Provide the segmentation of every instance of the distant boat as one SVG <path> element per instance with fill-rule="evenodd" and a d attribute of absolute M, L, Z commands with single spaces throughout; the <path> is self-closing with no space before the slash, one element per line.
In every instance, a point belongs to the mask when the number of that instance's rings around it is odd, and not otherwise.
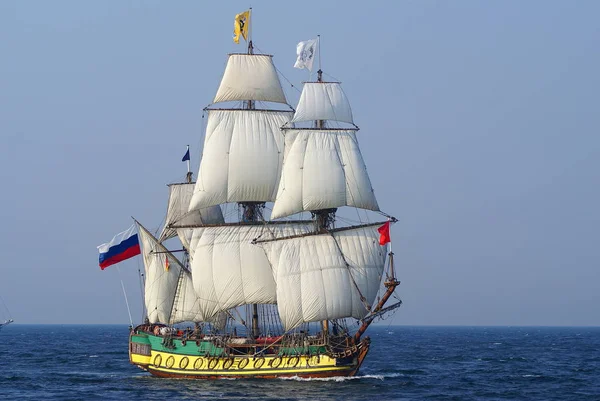
<path fill-rule="evenodd" d="M 4 301 L 0 296 L 0 300 L 2 301 L 2 304 L 8 316 L 8 319 L 5 319 L 3 323 L 2 321 L 0 324 L 0 330 L 4 327 L 14 322 L 15 321 L 11 318 L 10 313 L 4 302 Z"/>
<path fill-rule="evenodd" d="M 207 130 L 197 183 L 188 171 L 187 182 L 171 184 L 166 222 L 161 234 L 156 237 L 136 220 L 145 270 L 145 322 L 130 331 L 129 357 L 132 363 L 156 376 L 179 378 L 270 378 L 286 376 L 317 377 L 356 375 L 370 347 L 370 338 L 362 336 L 371 322 L 401 305 L 401 301 L 384 307 L 398 285 L 394 272 L 388 227 L 397 219 L 380 212 L 358 143 L 350 105 L 339 82 L 324 82 L 320 68 L 316 81 L 305 83 L 296 111 L 287 103 L 271 55 L 254 53 L 251 39 L 246 54 L 230 54 L 214 103 L 235 102 L 235 107 L 207 107 Z M 378 221 L 360 221 L 356 224 L 340 224 L 335 216 L 338 207 L 351 207 L 380 213 Z M 184 258 L 178 258 L 162 242 L 177 236 L 181 242 Z M 288 218 L 304 211 L 313 214 L 310 220 Z M 266 202 L 274 202 L 269 219 L 263 213 Z M 235 213 L 222 213 L 227 204 L 237 204 Z M 182 330 L 172 325 L 187 322 L 194 326 Z M 264 102 L 288 106 L 285 111 Z M 316 48 L 312 47 L 307 57 L 313 57 Z M 189 161 L 189 148 L 183 160 Z"/>
<path fill-rule="evenodd" d="M 4 327 L 10 324 L 11 323 L 15 322 L 14 321 L 13 319 L 9 319 L 7 320 L 6 320 L 2 323 L 0 323 L 0 330 Z"/>

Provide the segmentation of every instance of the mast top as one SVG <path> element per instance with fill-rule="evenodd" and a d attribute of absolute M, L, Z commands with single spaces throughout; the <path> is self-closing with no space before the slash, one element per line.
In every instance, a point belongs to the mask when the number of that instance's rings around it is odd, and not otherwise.
<path fill-rule="evenodd" d="M 252 12 L 252 7 L 249 8 L 248 21 L 248 54 L 254 54 L 254 51 L 252 39 L 252 26 L 251 22 Z"/>

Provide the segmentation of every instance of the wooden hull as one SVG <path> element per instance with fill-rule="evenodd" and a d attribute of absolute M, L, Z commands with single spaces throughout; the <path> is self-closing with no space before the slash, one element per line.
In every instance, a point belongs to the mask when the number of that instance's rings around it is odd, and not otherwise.
<path fill-rule="evenodd" d="M 251 378 L 271 379 L 284 377 L 321 378 L 341 376 L 355 376 L 369 350 L 369 342 L 368 338 L 362 341 L 356 346 L 349 347 L 336 354 L 320 353 L 308 355 L 285 355 L 273 354 L 261 356 L 243 355 L 230 356 L 226 355 L 213 356 L 203 348 L 205 344 L 192 342 L 171 344 L 170 349 L 156 345 L 159 337 L 149 336 L 150 339 L 132 335 L 130 339 L 130 362 L 153 375 L 158 377 L 196 379 Z"/>

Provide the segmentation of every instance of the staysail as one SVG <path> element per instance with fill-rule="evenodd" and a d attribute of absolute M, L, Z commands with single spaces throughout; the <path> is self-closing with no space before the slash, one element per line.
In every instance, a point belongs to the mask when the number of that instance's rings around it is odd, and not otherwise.
<path fill-rule="evenodd" d="M 198 306 L 199 299 L 193 288 L 193 283 L 190 273 L 173 254 L 168 251 L 146 228 L 136 221 L 141 244 L 145 271 L 145 285 L 144 296 L 148 319 L 152 323 L 176 323 L 186 321 L 202 321 Z"/>
<path fill-rule="evenodd" d="M 368 313 L 378 291 L 386 258 L 386 247 L 379 245 L 379 234 L 376 227 L 382 223 L 377 223 L 372 225 L 338 230 L 325 234 L 301 236 L 293 238 L 262 242 L 258 240 L 257 245 L 263 247 L 275 275 L 278 311 L 285 330 L 290 330 L 306 322 L 310 322 L 349 317 L 361 319 Z"/>
<path fill-rule="evenodd" d="M 207 227 L 196 229 L 192 240 L 193 256 L 191 267 L 195 292 L 202 295 L 199 304 L 204 318 L 210 318 L 219 312 L 246 304 L 274 304 L 277 299 L 276 287 L 271 266 L 262 249 L 251 243 L 256 238 L 271 238 L 308 233 L 313 227 L 311 223 L 302 222 L 286 224 L 230 225 L 218 227 Z"/>
<path fill-rule="evenodd" d="M 170 238 L 176 236 L 180 230 L 180 238 L 185 247 L 188 236 L 191 236 L 191 229 L 178 229 L 170 228 L 171 224 L 188 225 L 215 224 L 219 224 L 224 222 L 223 215 L 220 206 L 212 206 L 207 208 L 194 210 L 188 212 L 191 199 L 194 191 L 195 183 L 177 183 L 168 185 L 169 189 L 169 199 L 165 224 L 159 239 L 161 243 Z"/>

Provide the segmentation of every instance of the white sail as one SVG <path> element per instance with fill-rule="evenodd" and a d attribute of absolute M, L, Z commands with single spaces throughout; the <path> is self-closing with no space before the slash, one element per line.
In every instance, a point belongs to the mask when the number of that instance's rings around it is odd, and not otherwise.
<path fill-rule="evenodd" d="M 192 279 L 189 271 L 184 268 L 179 260 L 175 257 L 149 232 L 137 222 L 145 270 L 145 302 L 148 318 L 151 323 L 168 323 L 172 324 L 185 321 L 199 321 L 203 320 L 198 307 L 199 298 L 194 291 Z"/>
<path fill-rule="evenodd" d="M 199 298 L 195 292 L 191 274 L 186 270 L 181 272 L 180 282 L 177 289 L 177 296 L 175 296 L 175 304 L 173 307 L 169 323 L 173 324 L 186 321 L 192 321 L 194 322 L 205 321 L 200 313 L 199 304 Z"/>
<path fill-rule="evenodd" d="M 215 97 L 213 103 L 230 101 L 251 100 L 265 101 L 281 103 L 287 103 L 274 65 L 272 61 L 272 56 L 268 55 L 248 54 L 230 54 L 228 60 L 221 82 Z"/>
<path fill-rule="evenodd" d="M 144 298 L 147 311 L 147 315 L 151 323 L 169 323 L 171 312 L 173 308 L 174 296 L 178 283 L 181 270 L 180 262 L 170 254 L 165 252 L 166 250 L 151 233 L 138 223 L 138 230 L 145 269 L 145 294 Z M 170 267 L 167 270 L 167 259 Z"/>
<path fill-rule="evenodd" d="M 168 227 L 172 224 L 185 225 L 218 224 L 225 222 L 222 213 L 220 206 L 214 206 L 188 212 L 195 185 L 194 183 L 178 183 L 169 185 L 169 198 L 166 218 L 164 227 L 158 241 L 162 242 L 178 234 L 178 230 Z M 181 230 L 180 238 L 182 237 L 191 236 L 191 230 Z"/>
<path fill-rule="evenodd" d="M 188 251 L 188 257 L 189 255 L 190 243 L 193 236 L 194 229 L 192 228 L 177 228 L 176 231 L 178 237 L 184 249 Z"/>
<path fill-rule="evenodd" d="M 279 128 L 291 118 L 292 112 L 246 110 L 209 110 L 207 128 L 202 158 L 195 189 L 190 205 L 190 210 L 196 210 L 229 202 L 265 202 L 275 200 L 280 177 L 283 158 L 283 136 Z"/>
<path fill-rule="evenodd" d="M 276 288 L 271 267 L 262 249 L 250 243 L 256 238 L 269 238 L 307 233 L 312 229 L 312 224 L 295 223 L 283 225 L 248 225 L 213 227 L 206 227 L 195 231 L 193 240 L 194 254 L 191 265 L 194 287 L 197 294 L 201 294 L 200 308 L 205 318 L 210 318 L 220 312 L 246 304 L 272 304 L 276 302 Z"/>
<path fill-rule="evenodd" d="M 378 292 L 386 256 L 386 247 L 379 245 L 379 234 L 376 226 L 345 230 L 329 234 L 314 235 L 261 243 L 272 266 L 276 281 L 278 311 L 285 330 L 291 330 L 305 322 L 309 322 L 348 317 L 362 318 L 369 312 L 365 303 L 371 306 Z"/>
<path fill-rule="evenodd" d="M 378 211 L 379 207 L 357 142 L 355 130 L 334 130 L 322 131 L 316 130 L 290 130 L 286 132 L 285 145 L 286 149 L 281 178 L 271 217 L 276 219 L 300 212 L 348 206 Z"/>
<path fill-rule="evenodd" d="M 352 115 L 352 111 L 348 100 L 339 82 L 307 82 L 304 85 L 300 99 L 295 113 L 292 122 L 296 122 L 322 120 L 326 120 L 344 122 L 354 124 Z"/>

